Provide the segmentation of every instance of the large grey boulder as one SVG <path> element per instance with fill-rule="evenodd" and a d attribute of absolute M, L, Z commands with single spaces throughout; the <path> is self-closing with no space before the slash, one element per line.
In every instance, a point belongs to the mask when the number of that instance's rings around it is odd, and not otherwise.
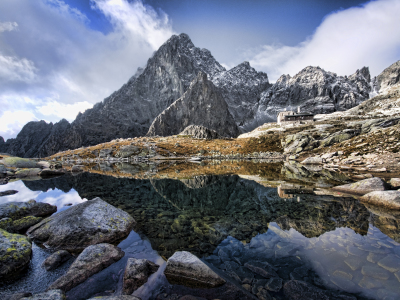
<path fill-rule="evenodd" d="M 88 278 L 121 259 L 125 253 L 119 248 L 110 244 L 102 243 L 101 244 L 93 245 L 86 248 L 76 259 L 65 274 L 59 278 L 52 284 L 49 286 L 48 290 L 59 289 L 65 292 L 69 290 L 83 282 Z"/>
<path fill-rule="evenodd" d="M 157 271 L 160 266 L 146 259 L 129 258 L 127 262 L 124 274 L 123 281 L 123 294 L 130 295 L 142 285 L 147 282 L 149 276 Z"/>
<path fill-rule="evenodd" d="M 64 300 L 66 299 L 65 294 L 63 291 L 54 289 L 43 293 L 36 294 L 29 297 L 26 297 L 20 299 L 22 300 Z"/>
<path fill-rule="evenodd" d="M 376 191 L 383 191 L 387 190 L 388 186 L 386 182 L 381 179 L 377 177 L 373 177 L 375 178 L 370 178 L 359 181 L 354 183 L 333 187 L 332 190 L 342 192 L 353 194 L 364 195 L 371 192 Z"/>
<path fill-rule="evenodd" d="M 64 250 L 59 250 L 49 256 L 42 264 L 42 267 L 46 269 L 48 271 L 55 269 L 63 263 L 71 258 L 72 256 L 68 251 Z"/>
<path fill-rule="evenodd" d="M 32 250 L 32 245 L 28 238 L 22 235 L 9 233 L 1 228 L 0 231 L 0 279 L 7 277 L 14 274 L 23 269 L 28 265 L 31 258 Z"/>
<path fill-rule="evenodd" d="M 360 201 L 363 202 L 369 203 L 373 205 L 380 206 L 390 209 L 393 209 L 400 210 L 400 191 L 395 190 L 397 191 L 377 191 L 371 192 L 365 195 L 360 198 Z"/>
<path fill-rule="evenodd" d="M 214 130 L 211 130 L 206 127 L 198 125 L 190 125 L 184 129 L 179 135 L 189 135 L 196 139 L 216 139 L 221 138 L 219 134 Z"/>
<path fill-rule="evenodd" d="M 163 271 L 168 281 L 172 284 L 177 284 L 186 286 L 190 287 L 203 288 L 212 288 L 220 286 L 224 284 L 225 280 L 218 275 L 199 259 L 191 253 L 184 251 L 174 252 L 176 253 L 168 259 L 166 269 Z"/>
<path fill-rule="evenodd" d="M 178 99 L 154 119 L 146 135 L 153 136 L 157 135 L 162 136 L 167 136 L 179 134 L 189 125 L 200 125 L 216 131 L 219 135 L 227 137 L 234 137 L 238 136 L 240 132 L 232 116 L 229 111 L 228 106 L 220 90 L 214 86 L 212 82 L 207 79 L 207 73 L 200 72 L 191 84 L 188 90 L 184 93 L 182 97 Z"/>
<path fill-rule="evenodd" d="M 17 169 L 14 175 L 15 175 L 16 178 L 22 178 L 38 176 L 42 169 L 38 168 L 24 168 L 22 169 Z"/>
<path fill-rule="evenodd" d="M 113 243 L 118 241 L 127 236 L 132 229 L 135 223 L 134 219 L 127 213 L 120 209 L 116 208 L 99 198 L 81 203 L 59 213 L 45 219 L 28 230 L 26 234 L 37 242 L 42 243 L 51 248 L 75 251 L 82 250 L 90 245 L 106 242 Z"/>
<path fill-rule="evenodd" d="M 47 216 L 57 211 L 57 207 L 47 203 L 37 202 L 34 200 L 30 200 L 26 202 L 11 202 L 0 204 L 0 219 L 8 217 L 14 220 L 22 218 L 26 216 L 43 217 Z"/>

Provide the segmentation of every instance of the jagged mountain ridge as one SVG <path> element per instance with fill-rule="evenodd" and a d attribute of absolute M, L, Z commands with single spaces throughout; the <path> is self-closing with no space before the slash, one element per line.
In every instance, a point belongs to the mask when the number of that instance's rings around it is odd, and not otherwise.
<path fill-rule="evenodd" d="M 21 156 L 47 156 L 63 150 L 92 145 L 118 138 L 141 136 L 145 135 L 154 119 L 167 108 L 187 90 L 191 82 L 199 72 L 204 72 L 223 94 L 229 110 L 237 125 L 246 132 L 266 122 L 275 121 L 277 113 L 287 107 L 292 108 L 300 105 L 303 111 L 317 113 L 348 109 L 367 99 L 372 85 L 369 81 L 369 72 L 367 67 L 348 77 L 342 77 L 315 67 L 307 67 L 292 78 L 288 75 L 284 75 L 273 85 L 269 83 L 267 74 L 255 70 L 246 62 L 228 70 L 218 63 L 208 50 L 197 48 L 186 34 L 172 37 L 160 47 L 148 61 L 145 69 L 140 69 L 118 90 L 92 108 L 77 116 L 76 120 L 70 124 L 65 120 L 59 125 L 54 123 L 54 129 L 44 136 L 37 139 L 43 142 L 30 142 L 28 137 L 19 134 L 16 139 L 11 139 L 4 143 L 0 143 L 0 151 Z M 34 126 L 28 122 L 26 132 L 34 131 Z"/>
<path fill-rule="evenodd" d="M 336 111 L 343 111 L 353 107 L 368 99 L 371 91 L 371 80 L 369 70 L 366 66 L 349 76 L 339 76 L 335 73 L 329 72 L 317 67 L 310 66 L 305 68 L 293 77 L 289 75 L 282 75 L 273 86 L 262 93 L 259 107 L 257 112 L 256 117 L 264 121 L 275 121 L 277 114 L 287 108 L 290 110 L 296 110 L 299 106 L 301 111 L 314 114 L 329 113 Z"/>
<path fill-rule="evenodd" d="M 212 82 L 207 79 L 207 74 L 200 72 L 185 93 L 160 114 L 157 116 L 151 125 L 147 135 L 152 136 L 158 135 L 161 136 L 177 135 L 190 125 L 200 125 L 212 130 L 215 130 L 219 135 L 227 137 L 237 137 L 240 132 L 230 112 L 221 92 Z"/>

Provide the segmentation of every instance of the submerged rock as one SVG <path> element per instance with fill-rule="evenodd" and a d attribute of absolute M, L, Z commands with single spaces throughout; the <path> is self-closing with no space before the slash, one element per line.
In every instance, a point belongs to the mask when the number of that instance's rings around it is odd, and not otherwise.
<path fill-rule="evenodd" d="M 22 235 L 16 234 L 12 234 L 0 228 L 0 278 L 3 278 L 7 276 L 12 275 L 23 269 L 28 265 L 31 258 L 32 250 L 32 245 L 28 238 Z"/>
<path fill-rule="evenodd" d="M 34 295 L 29 297 L 23 298 L 20 300 L 65 300 L 66 298 L 64 292 L 58 289 L 54 289 L 43 293 L 37 294 Z"/>
<path fill-rule="evenodd" d="M 157 271 L 160 266 L 146 259 L 129 258 L 126 266 L 123 281 L 123 294 L 130 295 L 142 285 L 147 282 L 149 276 Z"/>
<path fill-rule="evenodd" d="M 61 250 L 57 251 L 51 255 L 43 262 L 42 267 L 46 269 L 48 271 L 52 270 L 56 268 L 66 261 L 70 259 L 72 256 L 68 251 L 64 250 Z"/>
<path fill-rule="evenodd" d="M 114 243 L 127 236 L 135 224 L 135 220 L 127 213 L 107 203 L 99 198 L 98 198 L 78 204 L 64 211 L 45 219 L 28 230 L 27 234 L 36 241 L 43 243 L 48 247 L 58 249 L 62 249 L 74 251 L 80 251 L 90 245 L 107 242 Z"/>
<path fill-rule="evenodd" d="M 400 191 L 375 191 L 367 194 L 360 198 L 361 203 L 362 202 L 366 202 L 374 205 L 381 206 L 382 206 L 389 209 L 393 209 L 400 210 Z"/>
<path fill-rule="evenodd" d="M 290 280 L 285 283 L 283 289 L 284 293 L 288 300 L 328 300 L 331 298 L 327 296 L 325 291 L 318 288 L 306 282 L 297 280 Z"/>
<path fill-rule="evenodd" d="M 125 253 L 119 248 L 110 244 L 102 243 L 103 244 L 94 245 L 87 247 L 77 258 L 70 267 L 66 273 L 49 286 L 48 290 L 59 289 L 65 292 L 70 290 L 74 287 L 85 281 L 88 278 L 121 259 Z"/>
<path fill-rule="evenodd" d="M 384 191 L 388 188 L 386 182 L 381 179 L 377 177 L 373 177 L 375 178 L 370 178 L 359 181 L 354 183 L 333 187 L 332 190 L 353 194 L 357 194 L 362 195 L 375 191 Z"/>
<path fill-rule="evenodd" d="M 220 286 L 224 284 L 225 280 L 218 275 L 199 259 L 191 253 L 184 251 L 178 251 L 180 252 L 175 252 L 173 256 L 168 259 L 166 268 L 164 273 L 168 281 L 172 284 L 177 284 L 197 288 L 212 288 Z"/>
<path fill-rule="evenodd" d="M 102 296 L 94 297 L 87 300 L 140 300 L 142 299 L 132 295 L 122 295 L 120 296 Z"/>

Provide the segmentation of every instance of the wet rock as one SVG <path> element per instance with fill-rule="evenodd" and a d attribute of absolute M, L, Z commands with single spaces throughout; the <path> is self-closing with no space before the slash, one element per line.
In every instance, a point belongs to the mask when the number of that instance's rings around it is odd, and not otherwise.
<path fill-rule="evenodd" d="M 278 276 L 274 269 L 269 263 L 265 262 L 253 261 L 249 261 L 251 262 L 247 262 L 244 266 L 253 272 L 266 278 L 277 277 L 279 277 Z"/>
<path fill-rule="evenodd" d="M 307 158 L 300 163 L 307 165 L 310 164 L 310 165 L 315 164 L 323 164 L 325 163 L 325 159 L 321 157 L 309 157 Z"/>
<path fill-rule="evenodd" d="M 398 256 L 390 254 L 391 255 L 388 255 L 384 258 L 378 261 L 378 265 L 387 270 L 391 272 L 395 272 L 400 270 L 400 260 Z"/>
<path fill-rule="evenodd" d="M 28 265 L 31 258 L 32 250 L 32 245 L 28 238 L 22 235 L 9 233 L 2 229 L 0 229 L 0 278 L 7 277 L 14 274 L 23 269 Z"/>
<path fill-rule="evenodd" d="M 12 218 L 10 219 L 16 220 L 27 216 L 44 217 L 49 215 L 57 211 L 57 207 L 46 203 L 38 202 L 34 200 L 30 200 L 27 202 L 11 202 L 0 204 L 0 219 L 7 217 Z"/>
<path fill-rule="evenodd" d="M 60 250 L 52 254 L 43 262 L 42 267 L 46 269 L 48 271 L 55 269 L 61 265 L 63 263 L 70 259 L 72 256 L 68 251 L 64 250 Z"/>
<path fill-rule="evenodd" d="M 52 284 L 49 286 L 48 290 L 56 289 L 60 289 L 65 292 L 69 290 L 83 282 L 92 275 L 97 273 L 121 259 L 125 253 L 119 248 L 110 244 L 103 243 L 101 244 L 93 245 L 86 248 L 76 259 L 65 274 L 59 278 Z"/>
<path fill-rule="evenodd" d="M 190 287 L 207 288 L 212 288 L 220 286 L 224 284 L 225 280 L 223 279 L 213 271 L 204 263 L 191 253 L 184 251 L 176 252 L 168 259 L 166 268 L 164 273 L 168 281 L 172 284 L 178 284 Z"/>
<path fill-rule="evenodd" d="M 37 294 L 34 295 L 29 297 L 23 298 L 20 300 L 65 300 L 66 298 L 64 292 L 58 289 L 54 289 L 43 293 Z"/>
<path fill-rule="evenodd" d="M 0 197 L 3 196 L 7 196 L 12 195 L 18 193 L 18 191 L 14 190 L 8 190 L 6 191 L 0 192 Z"/>
<path fill-rule="evenodd" d="M 150 275 L 156 272 L 160 266 L 148 260 L 144 259 L 129 258 L 126 266 L 123 281 L 123 294 L 130 295 L 141 286 L 146 283 Z"/>
<path fill-rule="evenodd" d="M 327 296 L 325 291 L 318 288 L 306 282 L 297 280 L 290 280 L 285 283 L 283 289 L 284 293 L 288 300 L 328 300 L 331 299 Z"/>
<path fill-rule="evenodd" d="M 394 209 L 399 210 L 400 208 L 400 191 L 375 191 L 367 194 L 360 198 L 360 201 L 363 202 L 369 203 L 377 206 L 381 206 L 390 209 Z"/>
<path fill-rule="evenodd" d="M 370 178 L 359 181 L 354 183 L 333 187 L 332 190 L 353 194 L 365 195 L 365 194 L 376 191 L 383 191 L 387 190 L 388 187 L 386 183 L 381 179 L 377 177 L 373 177 L 375 178 Z"/>
<path fill-rule="evenodd" d="M 44 169 L 38 174 L 42 177 L 46 177 L 57 176 L 65 174 L 67 172 L 63 169 Z"/>
<path fill-rule="evenodd" d="M 13 223 L 12 219 L 10 218 L 4 218 L 0 219 L 0 229 L 2 229 L 8 232 L 13 233 L 12 223 Z"/>
<path fill-rule="evenodd" d="M 36 241 L 43 243 L 48 247 L 58 249 L 62 249 L 74 251 L 82 250 L 90 245 L 106 242 L 110 243 L 114 243 L 127 236 L 132 229 L 135 223 L 134 219 L 127 213 L 120 209 L 116 208 L 99 198 L 98 198 L 78 204 L 66 210 L 45 219 L 28 230 L 27 234 Z"/>
<path fill-rule="evenodd" d="M 82 165 L 74 165 L 73 167 L 72 165 L 71 172 L 81 172 L 85 170 L 83 168 L 85 167 Z"/>

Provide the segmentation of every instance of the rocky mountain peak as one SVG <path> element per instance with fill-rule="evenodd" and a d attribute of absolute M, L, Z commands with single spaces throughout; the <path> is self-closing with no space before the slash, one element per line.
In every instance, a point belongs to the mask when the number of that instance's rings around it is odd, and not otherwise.
<path fill-rule="evenodd" d="M 290 82 L 291 76 L 288 74 L 284 74 L 280 76 L 276 82 L 275 85 L 283 86 L 287 84 L 288 84 L 289 80 Z"/>
<path fill-rule="evenodd" d="M 215 131 L 222 136 L 231 137 L 236 137 L 240 132 L 232 116 L 229 111 L 228 106 L 220 90 L 207 78 L 207 74 L 200 71 L 196 77 L 190 85 L 189 89 L 178 99 L 160 114 L 155 118 L 148 131 L 147 135 L 152 136 L 158 135 L 161 136 L 166 136 L 178 134 L 190 125 L 199 125 Z"/>
<path fill-rule="evenodd" d="M 387 68 L 380 74 L 377 76 L 376 80 L 377 90 L 380 91 L 384 90 L 400 83 L 400 60 L 399 60 Z"/>
<path fill-rule="evenodd" d="M 292 82 L 296 82 L 300 84 L 309 84 L 322 83 L 328 81 L 330 81 L 332 78 L 338 76 L 334 73 L 326 71 L 318 66 L 317 67 L 311 66 L 309 66 L 303 69 L 293 77 L 289 80 Z"/>

